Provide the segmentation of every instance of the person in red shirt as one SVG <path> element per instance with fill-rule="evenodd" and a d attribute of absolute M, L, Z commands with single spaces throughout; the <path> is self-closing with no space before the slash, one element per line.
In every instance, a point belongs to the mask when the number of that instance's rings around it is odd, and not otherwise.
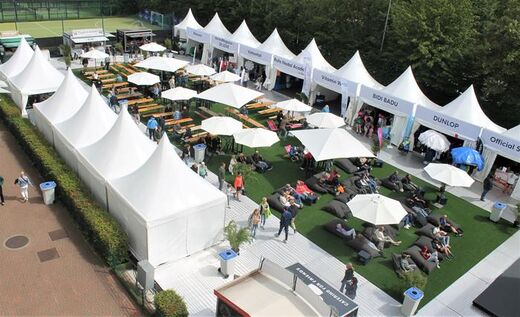
<path fill-rule="evenodd" d="M 240 193 L 243 191 L 244 187 L 244 181 L 241 172 L 237 172 L 237 173 L 234 180 L 234 187 L 236 192 L 235 195 L 235 196 L 239 202 L 240 200 Z"/>

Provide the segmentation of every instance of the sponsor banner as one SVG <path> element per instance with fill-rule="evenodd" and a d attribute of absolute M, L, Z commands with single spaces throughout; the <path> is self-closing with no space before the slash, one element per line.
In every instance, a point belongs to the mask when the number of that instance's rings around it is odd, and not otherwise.
<path fill-rule="evenodd" d="M 420 123 L 427 126 L 438 130 L 444 133 L 451 132 L 451 134 L 458 138 L 468 139 L 473 141 L 477 139 L 479 136 L 481 128 L 477 126 L 460 120 L 431 109 L 418 105 L 416 110 L 415 117 Z"/>
<path fill-rule="evenodd" d="M 105 36 L 102 29 L 78 29 L 70 31 L 70 35 L 73 37 L 90 37 Z"/>
<path fill-rule="evenodd" d="M 499 153 L 502 153 L 511 158 L 516 158 L 516 161 L 520 161 L 520 140 L 515 140 L 500 133 L 499 133 L 485 129 L 484 128 L 481 137 L 483 144 L 487 147 Z"/>
<path fill-rule="evenodd" d="M 238 44 L 234 42 L 218 36 L 212 36 L 212 38 L 211 43 L 213 47 L 224 51 L 230 53 L 234 53 L 238 52 Z"/>
<path fill-rule="evenodd" d="M 246 45 L 240 45 L 240 56 L 257 63 L 265 65 L 271 65 L 272 61 L 272 54 L 250 47 Z"/>
<path fill-rule="evenodd" d="M 195 29 L 188 27 L 186 32 L 189 39 L 202 43 L 210 43 L 211 37 L 210 39 L 210 35 L 204 31 Z"/>
<path fill-rule="evenodd" d="M 390 95 L 378 90 L 362 85 L 360 92 L 361 98 L 367 103 L 373 106 L 375 106 L 393 114 L 399 113 L 407 116 L 412 114 L 413 110 L 414 104 L 408 101 Z"/>
<path fill-rule="evenodd" d="M 338 93 L 343 93 L 342 85 L 346 84 L 344 80 L 337 76 L 324 71 L 323 70 L 315 69 L 313 73 L 313 81 L 323 87 Z"/>
<path fill-rule="evenodd" d="M 286 268 L 293 273 L 305 284 L 313 289 L 314 293 L 318 294 L 324 302 L 330 306 L 334 307 L 337 313 L 336 315 L 341 317 L 346 316 L 357 316 L 358 305 L 334 287 L 317 276 L 311 271 L 300 263 L 296 263 Z"/>
<path fill-rule="evenodd" d="M 305 79 L 305 66 L 302 64 L 296 63 L 291 60 L 281 57 L 275 55 L 274 57 L 273 55 L 273 66 L 279 70 L 285 73 L 301 79 Z"/>

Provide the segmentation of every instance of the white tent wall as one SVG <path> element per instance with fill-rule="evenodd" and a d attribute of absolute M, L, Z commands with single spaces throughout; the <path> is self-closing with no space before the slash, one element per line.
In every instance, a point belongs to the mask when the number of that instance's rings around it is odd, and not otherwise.
<path fill-rule="evenodd" d="M 390 132 L 390 140 L 391 144 L 395 145 L 399 145 L 402 142 L 403 138 L 403 134 L 407 126 L 408 122 L 408 116 L 394 115 L 394 117 L 392 125 Z"/>
<path fill-rule="evenodd" d="M 54 133 L 52 125 L 47 118 L 43 115 L 38 107 L 34 107 L 31 116 L 34 123 L 37 128 L 47 141 L 52 145 L 54 145 L 54 137 L 53 135 Z"/>
<path fill-rule="evenodd" d="M 20 109 L 22 116 L 23 117 L 27 118 L 28 114 L 27 113 L 26 107 L 28 100 L 28 95 L 25 95 L 19 90 L 10 82 L 7 84 L 9 85 L 9 89 L 11 93 L 11 97 L 13 101 Z"/>
<path fill-rule="evenodd" d="M 66 137 L 61 134 L 57 129 L 53 128 L 54 147 L 61 157 L 71 169 L 73 171 L 77 174 L 78 168 L 78 157 L 76 148 L 68 141 Z"/>
<path fill-rule="evenodd" d="M 85 184 L 88 189 L 89 189 L 93 196 L 104 209 L 108 207 L 107 203 L 106 184 L 105 177 L 98 172 L 79 152 L 76 157 L 77 157 L 77 171 L 79 176 Z M 110 155 L 110 153 L 99 153 L 104 156 Z M 127 159 L 131 159 L 130 157 Z"/>

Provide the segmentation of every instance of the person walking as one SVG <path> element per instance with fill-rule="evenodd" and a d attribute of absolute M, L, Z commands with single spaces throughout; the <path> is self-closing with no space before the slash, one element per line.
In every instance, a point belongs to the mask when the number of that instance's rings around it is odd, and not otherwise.
<path fill-rule="evenodd" d="M 493 184 L 492 181 L 493 177 L 491 173 L 484 179 L 483 184 L 483 191 L 480 198 L 481 201 L 485 201 L 485 197 L 489 191 L 493 188 Z"/>
<path fill-rule="evenodd" d="M 291 223 L 292 216 L 291 213 L 288 208 L 284 208 L 284 210 L 281 216 L 280 220 L 280 224 L 278 233 L 275 234 L 275 237 L 279 237 L 283 229 L 284 233 L 285 231 L 285 236 L 284 243 L 287 243 L 288 238 L 289 226 Z"/>
<path fill-rule="evenodd" d="M 19 186 L 22 199 L 22 202 L 26 203 L 29 199 L 28 190 L 29 185 L 33 187 L 33 185 L 28 176 L 25 175 L 24 171 L 22 171 L 19 177 L 15 180 L 15 184 Z"/>
<path fill-rule="evenodd" d="M 4 179 L 0 174 L 0 203 L 1 205 L 5 205 L 5 202 L 3 192 L 3 187 Z"/>
<path fill-rule="evenodd" d="M 221 190 L 224 188 L 225 180 L 226 168 L 226 164 L 224 161 L 219 168 L 218 172 L 219 190 L 223 191 Z"/>
<path fill-rule="evenodd" d="M 279 126 L 279 136 L 283 139 L 285 139 L 288 133 L 287 130 L 286 125 L 287 127 L 288 120 L 286 115 L 284 115 L 281 120 Z"/>
<path fill-rule="evenodd" d="M 300 208 L 293 199 L 291 199 L 289 209 L 291 213 L 291 221 L 290 226 L 293 230 L 294 235 L 295 234 L 297 230 L 296 227 L 295 220 Z"/>
<path fill-rule="evenodd" d="M 253 239 L 254 240 L 256 236 L 256 232 L 258 228 L 259 224 L 261 220 L 260 210 L 257 207 L 253 212 L 251 216 L 251 236 Z"/>
<path fill-rule="evenodd" d="M 354 300 L 356 296 L 357 288 L 358 281 L 356 277 L 353 277 L 350 284 L 348 285 L 346 289 L 345 294 L 347 296 L 351 299 Z"/>
<path fill-rule="evenodd" d="M 240 200 L 240 195 L 243 190 L 244 190 L 244 181 L 241 172 L 237 172 L 237 173 L 234 180 L 234 186 L 236 193 L 235 192 L 236 198 L 239 202 Z"/>
<path fill-rule="evenodd" d="M 354 271 L 353 264 L 351 263 L 347 263 L 346 266 L 345 274 L 341 282 L 340 292 L 342 292 L 342 293 L 347 290 L 354 277 Z"/>
<path fill-rule="evenodd" d="M 157 130 L 158 124 L 156 120 L 155 117 L 152 116 L 148 121 L 147 123 L 147 127 L 149 138 L 152 140 L 154 140 L 154 135 L 156 128 Z"/>
<path fill-rule="evenodd" d="M 262 201 L 260 204 L 261 222 L 261 229 L 264 229 L 267 218 L 269 218 L 271 215 L 270 207 L 266 197 L 264 197 L 263 196 Z"/>
<path fill-rule="evenodd" d="M 200 177 L 205 178 L 207 176 L 208 172 L 207 173 L 207 168 L 204 162 L 201 162 L 200 166 L 199 167 L 199 172 L 198 170 L 199 176 L 202 176 Z"/>

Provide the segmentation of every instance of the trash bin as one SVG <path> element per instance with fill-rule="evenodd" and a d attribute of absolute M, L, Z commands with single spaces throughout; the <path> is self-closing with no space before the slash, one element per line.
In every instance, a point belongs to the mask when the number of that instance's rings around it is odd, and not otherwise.
<path fill-rule="evenodd" d="M 206 146 L 205 144 L 198 144 L 194 146 L 194 158 L 195 162 L 199 163 L 203 161 L 204 161 Z"/>
<path fill-rule="evenodd" d="M 124 53 L 123 55 L 123 59 L 124 63 L 129 63 L 130 59 L 130 55 L 128 53 Z"/>
<path fill-rule="evenodd" d="M 410 288 L 404 292 L 404 300 L 401 308 L 401 312 L 402 312 L 404 316 L 413 316 L 420 302 L 424 295 L 424 293 L 419 289 L 415 287 Z"/>
<path fill-rule="evenodd" d="M 56 183 L 53 181 L 46 181 L 48 182 L 41 183 L 40 186 L 41 191 L 42 191 L 44 203 L 47 205 L 49 205 L 53 203 L 55 199 L 55 193 Z"/>
<path fill-rule="evenodd" d="M 220 263 L 220 267 L 218 271 L 223 274 L 225 278 L 227 278 L 231 275 L 234 275 L 234 263 L 237 257 L 237 253 L 235 253 L 232 249 L 228 249 L 223 251 L 219 253 Z"/>
<path fill-rule="evenodd" d="M 507 207 L 507 205 L 499 201 L 498 201 L 493 205 L 492 210 L 489 219 L 494 222 L 498 222 L 500 219 L 504 211 Z"/>

